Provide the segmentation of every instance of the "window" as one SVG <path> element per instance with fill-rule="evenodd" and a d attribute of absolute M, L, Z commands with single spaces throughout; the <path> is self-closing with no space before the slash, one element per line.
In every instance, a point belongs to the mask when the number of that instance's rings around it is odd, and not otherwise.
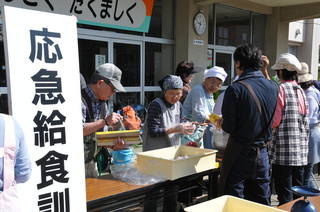
<path fill-rule="evenodd" d="M 82 39 L 78 39 L 79 57 L 79 61 L 80 71 L 88 84 L 94 71 L 97 67 L 96 58 L 99 55 L 102 61 L 98 64 L 103 64 L 108 62 L 108 44 L 107 42 L 92 40 Z"/>
<path fill-rule="evenodd" d="M 297 55 L 297 46 L 288 46 L 288 53 L 295 55 Z"/>
<path fill-rule="evenodd" d="M 148 33 L 143 33 L 92 26 L 79 25 L 78 31 L 79 43 L 79 55 L 80 71 L 88 83 L 93 72 L 98 64 L 103 63 L 103 61 L 113 63 L 119 67 L 123 73 L 121 81 L 127 92 L 125 93 L 117 92 L 109 100 L 110 111 L 115 111 L 123 106 L 133 104 L 143 104 L 146 108 L 150 102 L 163 93 L 158 85 L 158 81 L 166 75 L 174 73 L 174 22 L 174 1 L 168 0 L 155 0 L 151 20 L 150 28 Z"/>
<path fill-rule="evenodd" d="M 163 44 L 151 43 L 147 42 L 146 44 L 145 61 L 145 86 L 158 86 L 158 81 L 168 74 L 173 74 L 174 69 L 173 71 L 172 67 L 174 66 L 173 61 L 174 56 L 173 45 Z"/>
<path fill-rule="evenodd" d="M 250 35 L 250 12 L 222 5 L 217 4 L 216 7 L 215 19 L 216 21 L 216 28 L 218 29 L 219 33 L 216 34 L 216 39 L 215 43 L 219 45 L 228 46 L 236 46 L 243 43 L 242 35 L 245 34 Z M 247 41 L 249 38 L 247 36 Z"/>
<path fill-rule="evenodd" d="M 151 37 L 163 38 L 168 39 L 173 39 L 174 31 L 174 16 L 173 18 L 174 12 L 173 1 L 169 0 L 154 0 L 154 4 L 152 14 L 149 31 L 146 35 L 146 36 Z"/>
<path fill-rule="evenodd" d="M 257 46 L 263 51 L 265 48 L 264 43 L 265 45 L 265 31 L 266 25 L 265 20 L 266 16 L 261 14 L 253 13 L 252 16 L 252 37 L 252 43 L 253 43 Z"/>
<path fill-rule="evenodd" d="M 218 4 L 212 4 L 209 8 L 209 25 L 208 43 L 214 45 L 229 46 L 233 46 L 235 47 L 241 44 L 248 43 L 253 43 L 257 46 L 262 50 L 264 49 L 265 35 L 265 15 L 263 15 L 240 9 Z"/>
<path fill-rule="evenodd" d="M 320 47 L 319 45 L 319 50 L 318 59 L 319 57 L 318 62 L 318 80 L 320 80 Z"/>

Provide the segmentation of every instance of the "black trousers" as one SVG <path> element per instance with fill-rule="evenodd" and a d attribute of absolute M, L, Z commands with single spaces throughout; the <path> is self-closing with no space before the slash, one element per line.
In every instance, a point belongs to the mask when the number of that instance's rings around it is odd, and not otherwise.
<path fill-rule="evenodd" d="M 304 166 L 288 166 L 272 164 L 272 173 L 274 182 L 274 186 L 278 197 L 279 205 L 279 206 L 300 197 L 300 196 L 294 194 L 291 189 L 294 186 L 302 186 L 303 184 Z"/>

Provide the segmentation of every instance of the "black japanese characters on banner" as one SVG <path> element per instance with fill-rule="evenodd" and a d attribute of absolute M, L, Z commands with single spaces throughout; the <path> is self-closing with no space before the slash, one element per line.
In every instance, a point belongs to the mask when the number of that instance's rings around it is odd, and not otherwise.
<path fill-rule="evenodd" d="M 54 42 L 49 38 L 60 38 L 60 33 L 58 33 L 48 32 L 48 28 L 43 28 L 43 31 L 30 30 L 31 53 L 29 58 L 33 63 L 35 59 L 36 54 L 37 55 L 37 59 L 42 61 L 42 57 L 44 53 L 45 60 L 45 63 L 56 63 L 57 57 L 58 56 L 59 61 L 63 58 L 58 44 L 54 44 Z M 56 53 L 52 53 L 52 57 L 50 59 L 49 54 L 49 46 L 54 46 Z M 42 41 L 44 41 L 44 43 L 36 42 L 36 40 L 37 36 L 42 37 L 43 37 Z"/>
<path fill-rule="evenodd" d="M 38 112 L 34 118 L 34 123 L 38 126 L 34 127 L 34 137 L 35 141 L 33 145 L 43 147 L 45 146 L 45 142 L 49 142 L 50 146 L 54 146 L 54 145 L 59 143 L 62 144 L 66 144 L 65 131 L 65 126 L 64 128 L 63 124 L 65 121 L 66 117 L 61 114 L 58 110 L 54 110 L 50 115 L 49 117 L 43 115 L 41 111 L 38 111 Z M 58 118 L 58 121 L 53 119 Z M 48 127 L 49 124 L 52 127 Z"/>
<path fill-rule="evenodd" d="M 64 192 L 55 191 L 54 183 L 69 183 L 68 171 L 64 169 L 68 159 L 68 154 L 63 154 L 55 150 L 49 151 L 35 162 L 40 170 L 41 176 L 40 175 L 41 182 L 38 182 L 37 189 L 40 190 L 50 186 L 53 192 L 40 194 L 38 197 L 38 203 L 39 211 L 47 211 L 66 212 L 70 211 L 69 188 L 65 188 Z M 34 133 L 34 145 L 43 148 L 50 146 L 61 145 L 66 145 L 66 131 L 65 126 L 66 116 L 58 110 L 53 110 L 48 115 L 38 110 L 33 119 L 35 126 L 33 129 Z M 30 100 L 34 105 L 40 106 L 44 109 L 48 106 L 62 104 L 66 101 L 63 95 L 62 79 L 59 76 L 59 70 L 47 70 L 45 66 L 39 70 L 35 70 L 36 73 L 31 78 L 34 83 L 34 98 Z M 58 43 L 53 42 L 62 38 L 59 32 L 51 32 L 46 28 L 42 28 L 42 31 L 34 30 L 30 30 L 30 44 L 31 50 L 29 58 L 33 64 L 37 59 L 45 64 L 55 64 L 59 60 L 63 59 L 62 53 Z M 27 4 L 35 3 L 37 2 L 23 1 Z"/>
<path fill-rule="evenodd" d="M 118 9 L 118 0 L 115 1 L 111 0 L 102 0 L 101 6 L 100 17 L 100 18 L 104 19 L 109 18 L 113 18 L 113 20 L 118 21 L 122 18 L 124 14 L 127 16 L 132 24 L 134 23 L 133 19 L 130 13 L 132 9 L 136 6 L 136 2 L 135 1 L 132 5 L 128 5 L 128 7 L 125 12 L 124 10 L 120 11 Z M 82 0 L 74 0 L 70 9 L 70 13 L 82 14 L 83 12 L 84 11 L 80 8 L 87 6 L 91 13 L 94 18 L 98 17 L 96 12 L 91 5 L 96 0 L 90 0 L 87 4 L 83 5 L 84 1 Z M 115 2 L 113 15 L 109 13 L 109 9 L 111 9 L 113 5 L 113 2 Z"/>
<path fill-rule="evenodd" d="M 62 94 L 61 93 L 62 90 L 61 85 L 61 78 L 57 76 L 57 71 L 49 71 L 45 69 L 42 69 L 33 76 L 31 78 L 35 83 L 35 87 L 36 89 L 34 98 L 32 102 L 33 104 L 37 105 L 40 99 L 41 104 L 44 105 L 57 104 L 59 101 L 61 104 L 65 102 L 65 100 Z M 58 93 L 55 97 L 54 93 Z"/>
<path fill-rule="evenodd" d="M 82 14 L 83 12 L 83 8 L 86 7 L 88 8 L 92 16 L 95 18 L 97 17 L 97 13 L 100 14 L 100 18 L 104 19 L 109 18 L 113 18 L 113 20 L 118 21 L 125 15 L 130 21 L 132 25 L 134 22 L 134 20 L 131 14 L 131 10 L 132 10 L 136 7 L 137 3 L 135 2 L 131 4 L 128 4 L 128 7 L 124 10 L 119 10 L 118 8 L 118 4 L 119 0 L 101 0 L 101 2 L 100 7 L 101 5 L 100 11 L 96 11 L 92 5 L 93 4 L 97 4 L 96 0 L 89 0 L 88 2 L 81 0 L 73 0 L 69 11 L 71 15 L 72 13 L 78 14 Z M 37 7 L 38 6 L 38 2 L 36 0 L 32 1 L 23 0 L 23 3 L 27 6 L 33 7 Z M 53 13 L 55 9 L 52 3 L 48 0 L 44 0 L 47 5 Z M 110 14 L 109 10 L 113 9 L 111 8 L 114 7 L 113 12 L 113 14 Z M 5 2 L 11 2 L 14 0 L 5 0 Z M 54 4 L 53 0 L 52 1 Z"/>

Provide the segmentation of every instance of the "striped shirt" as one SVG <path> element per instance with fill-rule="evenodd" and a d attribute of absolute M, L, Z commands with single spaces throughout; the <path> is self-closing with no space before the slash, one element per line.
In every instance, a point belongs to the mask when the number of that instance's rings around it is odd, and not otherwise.
<path fill-rule="evenodd" d="M 161 111 L 161 107 L 158 102 L 154 101 L 152 102 L 151 102 L 148 108 L 148 116 L 146 122 L 147 120 L 148 126 L 149 136 L 153 138 L 156 137 L 161 137 L 166 136 L 166 128 L 161 128 L 159 127 L 161 122 L 162 122 L 163 116 Z M 163 95 L 160 99 L 162 100 L 167 107 L 169 109 L 173 110 L 175 106 L 169 103 L 165 100 L 164 96 Z M 181 104 L 179 104 L 180 106 L 180 123 L 183 122 L 184 122 L 183 113 L 183 108 Z"/>

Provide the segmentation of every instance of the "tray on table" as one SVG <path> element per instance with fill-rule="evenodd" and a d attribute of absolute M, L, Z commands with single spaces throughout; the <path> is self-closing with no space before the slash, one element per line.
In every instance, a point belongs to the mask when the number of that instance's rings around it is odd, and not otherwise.
<path fill-rule="evenodd" d="M 114 131 L 102 132 L 98 132 L 97 131 L 96 136 L 98 140 L 98 145 L 113 145 L 115 142 L 115 138 L 119 137 L 125 140 L 127 144 L 139 144 L 140 142 L 139 136 L 140 134 L 140 130 L 124 130 L 122 131 Z"/>

